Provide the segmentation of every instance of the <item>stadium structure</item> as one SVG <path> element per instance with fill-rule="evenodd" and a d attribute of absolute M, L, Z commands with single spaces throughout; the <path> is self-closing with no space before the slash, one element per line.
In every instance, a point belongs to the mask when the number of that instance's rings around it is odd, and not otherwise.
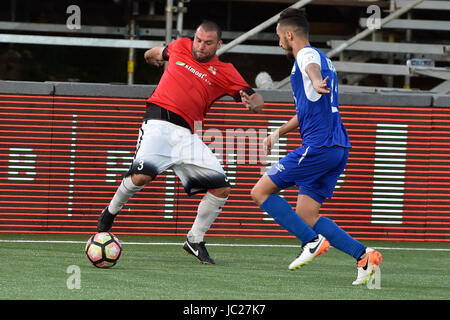
<path fill-rule="evenodd" d="M 156 45 L 163 45 L 178 37 L 193 35 L 195 26 L 203 19 L 215 20 L 223 26 L 223 46 L 218 53 L 222 60 L 232 62 L 266 100 L 267 108 L 263 114 L 250 115 L 227 97 L 214 103 L 201 132 L 208 141 L 221 138 L 224 142 L 223 148 L 215 150 L 232 182 L 233 192 L 224 210 L 208 232 L 208 236 L 268 238 L 286 238 L 293 237 L 257 209 L 249 195 L 250 190 L 265 169 L 300 143 L 298 134 L 292 133 L 278 143 L 277 154 L 263 159 L 258 150 L 261 137 L 289 119 L 294 113 L 292 94 L 289 85 L 290 62 L 285 58 L 274 31 L 278 13 L 288 6 L 303 8 L 311 23 L 311 43 L 331 56 L 339 76 L 341 113 L 353 146 L 347 168 L 340 180 L 333 199 L 324 205 L 322 213 L 332 218 L 355 238 L 365 240 L 450 241 L 450 151 L 449 147 L 450 129 L 450 36 L 450 1 L 436 0 L 349 0 L 255 1 L 187 0 L 147 1 L 130 0 L 78 1 L 74 7 L 70 1 L 40 1 L 25 7 L 25 0 L 2 1 L 0 28 L 0 114 L 0 233 L 94 233 L 98 215 L 110 199 L 132 159 L 145 101 L 157 84 L 162 71 L 145 65 L 142 56 L 144 50 Z M 114 227 L 117 234 L 161 235 L 184 235 L 192 224 L 198 197 L 187 198 L 177 177 L 169 170 L 129 202 Z M 296 198 L 295 190 L 285 190 L 284 197 L 293 203 Z"/>

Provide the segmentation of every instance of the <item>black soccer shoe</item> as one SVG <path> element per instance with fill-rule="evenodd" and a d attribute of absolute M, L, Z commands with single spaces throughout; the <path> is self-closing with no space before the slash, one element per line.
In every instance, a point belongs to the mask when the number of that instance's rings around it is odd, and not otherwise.
<path fill-rule="evenodd" d="M 208 252 L 205 246 L 205 242 L 204 241 L 199 243 L 192 243 L 187 238 L 183 246 L 183 249 L 187 255 L 194 255 L 201 264 L 215 264 L 214 260 L 210 257 Z"/>
<path fill-rule="evenodd" d="M 98 219 L 97 230 L 99 232 L 106 232 L 110 231 L 111 228 L 115 218 L 118 215 L 116 214 L 114 215 L 110 213 L 107 206 L 102 212 Z"/>

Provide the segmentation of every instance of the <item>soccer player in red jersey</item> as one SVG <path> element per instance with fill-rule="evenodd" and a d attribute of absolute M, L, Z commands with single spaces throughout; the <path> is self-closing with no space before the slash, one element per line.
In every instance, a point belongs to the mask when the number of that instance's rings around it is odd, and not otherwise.
<path fill-rule="evenodd" d="M 168 46 L 158 46 L 146 51 L 144 57 L 147 63 L 161 67 L 167 60 L 167 65 L 158 85 L 146 103 L 146 113 L 141 127 L 133 162 L 110 203 L 100 215 L 97 228 L 99 232 L 109 231 L 117 214 L 132 196 L 165 170 L 171 168 L 180 179 L 188 196 L 202 192 L 206 192 L 198 207 L 196 219 L 187 235 L 183 248 L 187 254 L 194 255 L 200 263 L 209 264 L 215 263 L 206 249 L 204 239 L 205 234 L 221 211 L 230 193 L 230 184 L 222 167 L 213 153 L 195 133 L 196 124 L 201 124 L 211 105 L 222 96 L 230 95 L 237 101 L 241 101 L 246 108 L 252 112 L 260 112 L 264 104 L 263 98 L 250 87 L 231 63 L 224 63 L 218 59 L 216 52 L 222 44 L 220 27 L 212 21 L 205 21 L 197 28 L 193 41 L 189 38 L 182 38 L 172 41 Z"/>

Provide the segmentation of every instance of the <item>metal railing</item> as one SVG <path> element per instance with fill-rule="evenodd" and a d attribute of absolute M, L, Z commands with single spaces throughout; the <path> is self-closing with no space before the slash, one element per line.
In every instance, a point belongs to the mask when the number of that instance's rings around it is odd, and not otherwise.
<path fill-rule="evenodd" d="M 228 51 L 237 45 L 243 42 L 252 36 L 260 32 L 268 27 L 272 25 L 277 21 L 280 16 L 281 12 L 280 12 L 257 26 L 248 31 L 229 43 L 226 44 L 220 48 L 217 52 L 218 56 Z M 290 6 L 292 8 L 300 8 L 306 5 L 313 0 L 301 0 Z"/>
<path fill-rule="evenodd" d="M 366 29 L 352 37 L 346 41 L 335 48 L 327 52 L 327 56 L 330 58 L 335 56 L 340 53 L 353 44 L 365 38 L 376 31 L 378 29 L 372 28 L 367 27 Z M 424 1 L 425 0 L 416 0 L 411 2 L 390 14 L 384 18 L 380 22 L 380 27 L 384 25 L 394 19 L 402 15 L 410 10 Z M 285 78 L 276 85 L 276 88 L 281 88 L 287 84 L 290 80 L 290 76 Z"/>
<path fill-rule="evenodd" d="M 13 43 L 68 46 L 83 46 L 121 48 L 129 48 L 129 56 L 127 64 L 128 70 L 128 84 L 133 83 L 135 49 L 146 49 L 167 44 L 175 37 L 179 37 L 189 32 L 193 34 L 194 30 L 183 30 L 184 0 L 179 0 L 175 6 L 173 0 L 166 0 L 166 7 L 165 11 L 166 29 L 139 28 L 136 24 L 132 15 L 128 27 L 83 26 L 77 30 L 68 30 L 67 26 L 60 24 L 40 24 L 32 23 L 0 22 L 0 30 L 46 32 L 61 32 L 74 34 L 95 34 L 121 36 L 127 39 L 114 39 L 95 37 L 58 36 L 0 33 L 0 43 Z M 276 34 L 261 32 L 278 21 L 281 12 L 242 34 L 235 32 L 223 32 L 228 38 L 238 35 L 235 39 L 225 44 L 218 50 L 217 54 L 221 55 L 227 52 L 237 53 L 284 55 L 284 51 L 277 46 L 241 44 L 245 41 L 252 39 L 265 39 L 276 40 Z M 400 8 L 391 12 L 388 16 L 381 20 L 380 27 L 388 24 L 413 8 L 449 10 L 449 5 L 448 1 L 422 0 L 391 0 L 396 2 Z M 341 41 L 334 41 L 331 50 L 325 50 L 330 59 L 348 49 L 356 50 L 357 45 L 364 43 L 363 39 L 378 30 L 367 28 L 361 32 L 347 40 Z M 429 76 L 432 71 L 426 72 L 420 70 L 416 72 L 410 67 L 407 75 L 404 66 L 386 65 L 387 70 L 392 74 L 401 69 L 400 74 L 406 77 L 420 74 Z M 309 4 L 314 0 L 300 0 L 289 7 L 300 8 Z M 274 85 L 280 89 L 289 83 L 289 76 Z M 350 62 L 342 62 L 339 66 L 338 71 L 348 68 L 345 64 Z M 138 39 L 142 36 L 157 38 L 162 40 L 148 40 Z M 176 14 L 176 33 L 173 29 L 174 14 Z M 444 51 L 447 55 L 448 47 L 444 46 Z M 441 75 L 445 71 L 438 70 Z M 411 50 L 416 47 L 411 46 Z"/>

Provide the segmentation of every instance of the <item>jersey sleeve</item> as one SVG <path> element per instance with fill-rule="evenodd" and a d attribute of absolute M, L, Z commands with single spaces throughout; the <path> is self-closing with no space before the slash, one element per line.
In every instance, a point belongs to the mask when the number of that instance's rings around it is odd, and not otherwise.
<path fill-rule="evenodd" d="M 163 51 L 163 59 L 167 61 L 168 61 L 172 52 L 179 50 L 181 50 L 188 45 L 187 43 L 189 40 L 189 38 L 181 38 L 179 39 L 173 40 L 173 41 L 169 43 L 170 44 L 166 46 Z"/>
<path fill-rule="evenodd" d="M 250 86 L 243 78 L 237 70 L 230 63 L 230 66 L 228 74 L 228 82 L 229 82 L 227 90 L 227 94 L 234 98 L 235 102 L 240 102 L 241 100 L 240 93 L 238 93 L 242 90 L 244 91 L 249 95 L 251 95 L 256 92 L 250 87 Z"/>
<path fill-rule="evenodd" d="M 304 72 L 306 68 L 306 66 L 312 63 L 318 64 L 321 68 L 321 60 L 320 55 L 318 51 L 312 48 L 307 47 L 299 51 L 299 53 L 297 56 L 297 63 L 299 66 L 302 72 Z"/>
<path fill-rule="evenodd" d="M 169 60 L 168 47 L 167 45 L 163 50 L 162 55 L 163 60 L 167 61 Z"/>

